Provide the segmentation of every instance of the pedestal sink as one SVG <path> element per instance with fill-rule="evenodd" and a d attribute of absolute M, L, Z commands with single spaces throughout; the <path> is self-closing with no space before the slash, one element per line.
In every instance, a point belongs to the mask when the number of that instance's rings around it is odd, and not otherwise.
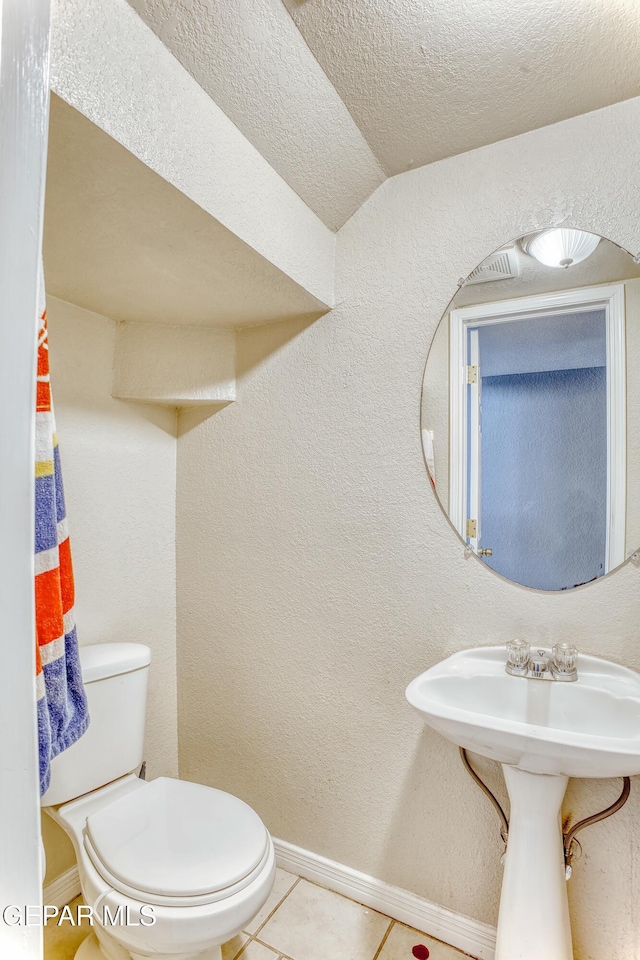
<path fill-rule="evenodd" d="M 487 647 L 461 651 L 436 665 L 413 680 L 406 690 L 407 700 L 433 728 L 455 744 L 502 763 L 511 806 L 509 833 L 499 915 L 495 960 L 573 960 L 567 898 L 561 818 L 561 806 L 569 777 L 590 778 L 622 777 L 640 774 L 640 674 L 602 659 L 581 654 L 578 663 L 578 680 L 569 684 L 510 676 L 505 672 L 506 654 L 505 647 Z"/>

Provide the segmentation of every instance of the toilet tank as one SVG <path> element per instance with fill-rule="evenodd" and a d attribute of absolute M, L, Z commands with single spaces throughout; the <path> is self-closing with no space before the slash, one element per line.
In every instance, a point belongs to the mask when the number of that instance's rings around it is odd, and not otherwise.
<path fill-rule="evenodd" d="M 51 806 L 65 803 L 127 774 L 138 771 L 143 759 L 147 683 L 151 653 L 149 647 L 135 643 L 107 643 L 80 647 L 80 658 L 91 723 L 86 732 L 78 741 L 52 761 L 50 786 L 41 799 L 42 806 Z"/>

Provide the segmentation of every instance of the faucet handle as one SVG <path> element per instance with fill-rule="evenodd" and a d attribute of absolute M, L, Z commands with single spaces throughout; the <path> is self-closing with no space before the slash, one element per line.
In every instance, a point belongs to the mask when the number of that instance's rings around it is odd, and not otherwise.
<path fill-rule="evenodd" d="M 508 662 L 506 667 L 511 668 L 519 673 L 526 673 L 530 656 L 530 645 L 527 641 L 520 639 L 515 639 L 508 642 L 506 646 Z"/>
<path fill-rule="evenodd" d="M 578 654 L 578 649 L 574 646 L 564 642 L 560 642 L 553 646 L 553 655 L 554 665 L 557 672 L 563 674 L 576 674 Z"/>

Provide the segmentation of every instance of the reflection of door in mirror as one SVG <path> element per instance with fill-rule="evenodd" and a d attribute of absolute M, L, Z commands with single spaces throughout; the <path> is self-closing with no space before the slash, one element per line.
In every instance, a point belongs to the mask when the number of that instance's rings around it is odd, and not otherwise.
<path fill-rule="evenodd" d="M 539 589 L 556 590 L 593 580 L 605 573 L 607 442 L 606 403 L 606 347 L 604 311 L 588 313 L 488 325 L 468 332 L 478 338 L 478 383 L 483 393 L 478 412 L 470 411 L 469 428 L 472 434 L 477 419 L 479 443 L 471 445 L 468 466 L 470 493 L 476 488 L 478 551 L 485 547 L 493 551 L 483 557 L 492 568 L 508 578 Z M 480 390 L 470 389 L 470 397 L 479 395 Z M 522 350 L 522 340 L 528 341 L 528 349 Z"/>
<path fill-rule="evenodd" d="M 630 495 L 640 484 L 640 259 L 608 240 L 583 231 L 553 227 L 511 241 L 489 255 L 461 284 L 435 331 L 425 366 L 421 405 L 422 443 L 426 468 L 439 503 L 466 547 L 465 556 L 476 555 L 488 569 L 530 588 L 560 591 L 600 580 L 640 549 L 640 498 Z"/>
<path fill-rule="evenodd" d="M 450 474 L 450 517 L 467 543 L 491 568 L 509 579 L 537 589 L 564 590 L 597 579 L 624 560 L 624 422 L 625 418 L 624 297 L 622 287 L 608 286 L 493 303 L 450 311 L 451 449 L 462 454 L 452 458 Z"/>

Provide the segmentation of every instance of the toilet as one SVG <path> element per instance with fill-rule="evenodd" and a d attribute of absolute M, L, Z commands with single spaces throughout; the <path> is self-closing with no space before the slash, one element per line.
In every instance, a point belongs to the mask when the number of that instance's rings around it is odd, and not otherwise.
<path fill-rule="evenodd" d="M 84 903 L 93 908 L 94 931 L 80 946 L 75 960 L 140 960 L 151 957 L 172 960 L 222 960 L 221 945 L 240 933 L 265 904 L 275 879 L 275 857 L 272 839 L 258 815 L 243 801 L 222 791 L 196 783 L 163 777 L 147 782 L 136 775 L 142 766 L 147 683 L 151 654 L 149 647 L 135 643 L 114 643 L 82 647 L 80 654 L 91 719 L 86 735 L 52 762 L 51 783 L 41 802 L 46 812 L 65 829 L 75 848 Z"/>

